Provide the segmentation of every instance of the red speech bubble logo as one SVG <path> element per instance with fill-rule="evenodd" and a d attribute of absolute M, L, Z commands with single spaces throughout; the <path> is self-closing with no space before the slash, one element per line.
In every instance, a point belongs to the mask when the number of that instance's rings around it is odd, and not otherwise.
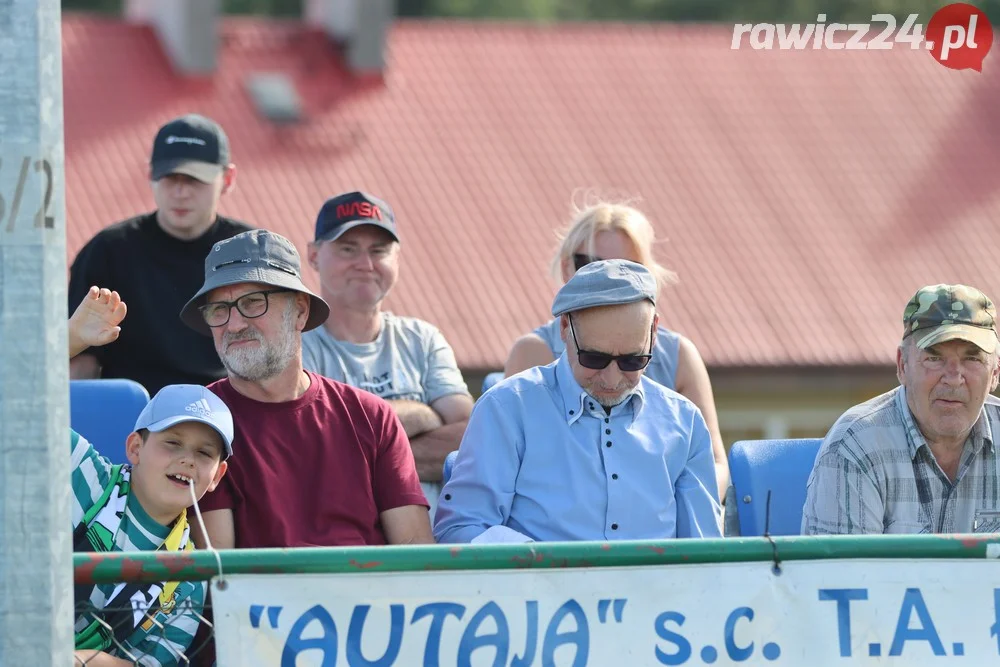
<path fill-rule="evenodd" d="M 932 17 L 928 24 L 925 37 L 927 46 L 931 54 L 941 65 L 956 70 L 973 69 L 981 73 L 983 61 L 990 50 L 993 42 L 993 30 L 988 18 L 983 11 L 967 3 L 954 3 L 941 8 Z"/>

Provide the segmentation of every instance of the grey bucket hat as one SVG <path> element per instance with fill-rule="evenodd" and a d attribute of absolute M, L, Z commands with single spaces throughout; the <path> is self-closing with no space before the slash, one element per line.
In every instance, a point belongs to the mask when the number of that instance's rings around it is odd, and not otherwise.
<path fill-rule="evenodd" d="M 308 295 L 311 301 L 308 320 L 303 331 L 308 331 L 322 325 L 329 316 L 330 308 L 326 302 L 307 288 L 302 281 L 300 257 L 293 243 L 281 235 L 265 230 L 251 230 L 216 243 L 205 259 L 205 281 L 200 290 L 189 300 L 180 313 L 181 321 L 202 334 L 211 335 L 211 330 L 198 309 L 205 303 L 205 294 L 217 288 L 242 283 L 257 283 L 294 290 Z"/>

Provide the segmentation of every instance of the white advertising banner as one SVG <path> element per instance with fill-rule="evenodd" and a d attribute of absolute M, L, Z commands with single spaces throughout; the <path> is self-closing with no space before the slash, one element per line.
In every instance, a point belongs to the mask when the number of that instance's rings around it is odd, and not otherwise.
<path fill-rule="evenodd" d="M 632 667 L 667 665 L 760 665 L 820 667 L 830 665 L 980 666 L 1000 663 L 1000 565 L 994 560 L 798 560 L 781 564 L 780 575 L 764 562 L 659 566 L 311 575 L 227 575 L 224 588 L 212 585 L 218 663 L 221 667 L 390 666 L 443 667 Z"/>

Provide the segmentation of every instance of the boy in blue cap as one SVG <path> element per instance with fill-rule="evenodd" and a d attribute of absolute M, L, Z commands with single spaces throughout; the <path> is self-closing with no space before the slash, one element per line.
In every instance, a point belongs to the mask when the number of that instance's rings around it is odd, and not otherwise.
<path fill-rule="evenodd" d="M 74 552 L 144 551 L 153 550 L 181 551 L 193 549 L 186 509 L 218 484 L 227 470 L 227 460 L 232 454 L 233 422 L 231 413 L 222 400 L 201 385 L 169 385 L 162 388 L 144 408 L 126 442 L 127 465 L 113 465 L 84 438 L 71 430 Z M 183 660 L 197 632 L 206 594 L 205 582 L 175 582 L 80 585 L 76 586 L 75 655 L 78 662 L 94 667 L 106 665 L 176 665 Z M 117 293 L 92 287 L 70 319 L 68 324 L 70 357 L 94 345 L 103 345 L 117 338 L 126 309 Z"/>

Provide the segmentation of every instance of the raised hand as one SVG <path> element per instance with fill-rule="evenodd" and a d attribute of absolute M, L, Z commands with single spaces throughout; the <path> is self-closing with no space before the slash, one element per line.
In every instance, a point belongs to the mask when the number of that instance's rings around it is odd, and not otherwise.
<path fill-rule="evenodd" d="M 117 292 L 93 286 L 70 318 L 68 325 L 68 331 L 70 358 L 90 347 L 105 345 L 116 340 L 122 330 L 119 325 L 126 315 L 127 307 Z"/>

